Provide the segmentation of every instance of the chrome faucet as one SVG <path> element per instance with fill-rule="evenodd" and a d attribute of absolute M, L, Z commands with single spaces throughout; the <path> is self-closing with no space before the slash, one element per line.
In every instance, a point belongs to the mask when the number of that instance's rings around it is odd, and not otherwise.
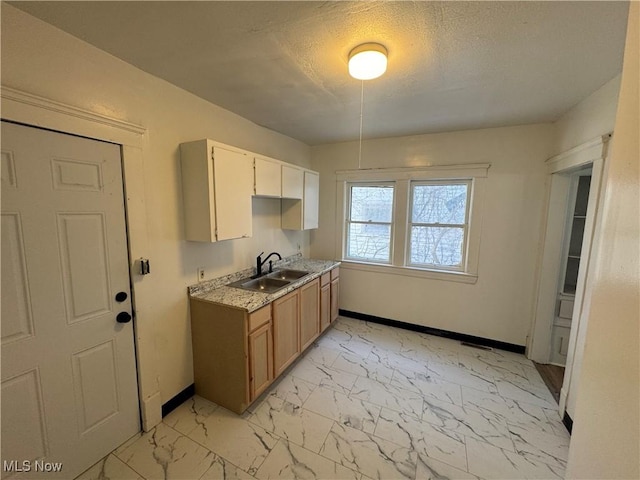
<path fill-rule="evenodd" d="M 270 253 L 263 261 L 261 257 L 265 252 L 261 252 L 256 259 L 256 273 L 255 278 L 259 277 L 263 275 L 262 268 L 263 266 L 271 256 L 276 255 L 278 259 L 283 260 L 280 254 L 276 252 Z M 272 261 L 269 261 L 269 273 L 273 272 L 272 271 Z"/>

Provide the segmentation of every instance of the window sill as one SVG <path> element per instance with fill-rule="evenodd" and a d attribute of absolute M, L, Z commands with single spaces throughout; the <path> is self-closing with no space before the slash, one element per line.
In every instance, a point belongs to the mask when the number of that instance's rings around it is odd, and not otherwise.
<path fill-rule="evenodd" d="M 390 274 L 413 277 L 455 282 L 459 283 L 474 284 L 478 281 L 478 275 L 464 272 L 433 270 L 421 269 L 410 267 L 403 267 L 391 265 L 377 264 L 358 262 L 350 260 L 341 260 L 341 268 L 360 271 Z"/>

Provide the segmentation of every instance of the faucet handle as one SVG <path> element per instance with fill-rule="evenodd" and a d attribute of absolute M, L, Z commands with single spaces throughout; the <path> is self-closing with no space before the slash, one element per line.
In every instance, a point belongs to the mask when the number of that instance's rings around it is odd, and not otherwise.
<path fill-rule="evenodd" d="M 257 258 L 260 258 L 264 253 L 264 251 L 262 252 L 259 254 L 258 254 Z"/>

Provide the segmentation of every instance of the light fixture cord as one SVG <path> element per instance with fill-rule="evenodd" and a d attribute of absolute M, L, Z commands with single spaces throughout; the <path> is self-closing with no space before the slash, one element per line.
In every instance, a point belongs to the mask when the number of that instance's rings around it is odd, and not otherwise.
<path fill-rule="evenodd" d="M 360 115 L 359 138 L 359 146 L 358 165 L 358 169 L 361 169 L 362 147 L 362 143 L 363 121 L 363 110 L 364 88 L 364 79 L 361 82 L 361 97 L 360 101 L 361 105 L 360 111 Z"/>

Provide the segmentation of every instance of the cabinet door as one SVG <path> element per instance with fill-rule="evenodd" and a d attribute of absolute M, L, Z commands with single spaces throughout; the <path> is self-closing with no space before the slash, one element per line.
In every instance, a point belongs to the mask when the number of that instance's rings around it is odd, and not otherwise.
<path fill-rule="evenodd" d="M 320 293 L 320 328 L 322 332 L 330 325 L 331 319 L 331 293 L 330 284 L 328 283 L 321 288 Z"/>
<path fill-rule="evenodd" d="M 314 229 L 318 228 L 319 198 L 319 174 L 315 172 L 305 171 L 304 174 L 304 187 L 303 210 L 303 229 Z"/>
<path fill-rule="evenodd" d="M 319 173 L 307 170 L 300 173 L 303 177 L 303 201 L 287 198 L 283 195 L 281 217 L 282 215 L 282 228 L 288 230 L 301 230 L 318 228 L 319 206 Z"/>
<path fill-rule="evenodd" d="M 266 389 L 273 379 L 273 342 L 270 321 L 250 334 L 248 339 L 249 347 L 249 373 L 250 401 L 254 400 Z"/>
<path fill-rule="evenodd" d="M 313 281 L 300 287 L 300 337 L 301 351 L 303 351 L 319 336 L 319 310 L 320 306 L 319 295 L 319 278 Z"/>
<path fill-rule="evenodd" d="M 300 351 L 299 344 L 299 291 L 297 290 L 273 302 L 273 313 L 274 357 L 274 364 L 275 376 L 280 375 L 284 369 L 296 359 Z"/>
<path fill-rule="evenodd" d="M 180 145 L 183 204 L 185 239 L 191 241 L 215 242 L 215 226 L 216 222 L 213 177 L 213 167 L 211 159 L 212 145 L 208 139 L 184 143 Z"/>
<path fill-rule="evenodd" d="M 299 199 L 303 199 L 304 179 L 304 170 L 298 167 L 286 165 L 282 164 L 282 198 Z"/>
<path fill-rule="evenodd" d="M 281 168 L 281 164 L 272 160 L 260 157 L 255 157 L 254 163 L 255 185 L 255 190 L 254 192 L 256 196 L 281 197 L 282 185 Z"/>
<path fill-rule="evenodd" d="M 339 313 L 339 277 L 337 277 L 331 281 L 330 287 L 331 305 L 331 322 L 335 321 L 338 317 Z"/>
<path fill-rule="evenodd" d="M 245 154 L 215 146 L 213 155 L 214 169 L 214 188 L 217 241 L 222 240 L 247 237 L 252 236 L 252 206 L 251 199 L 253 192 L 253 163 L 251 158 Z"/>

